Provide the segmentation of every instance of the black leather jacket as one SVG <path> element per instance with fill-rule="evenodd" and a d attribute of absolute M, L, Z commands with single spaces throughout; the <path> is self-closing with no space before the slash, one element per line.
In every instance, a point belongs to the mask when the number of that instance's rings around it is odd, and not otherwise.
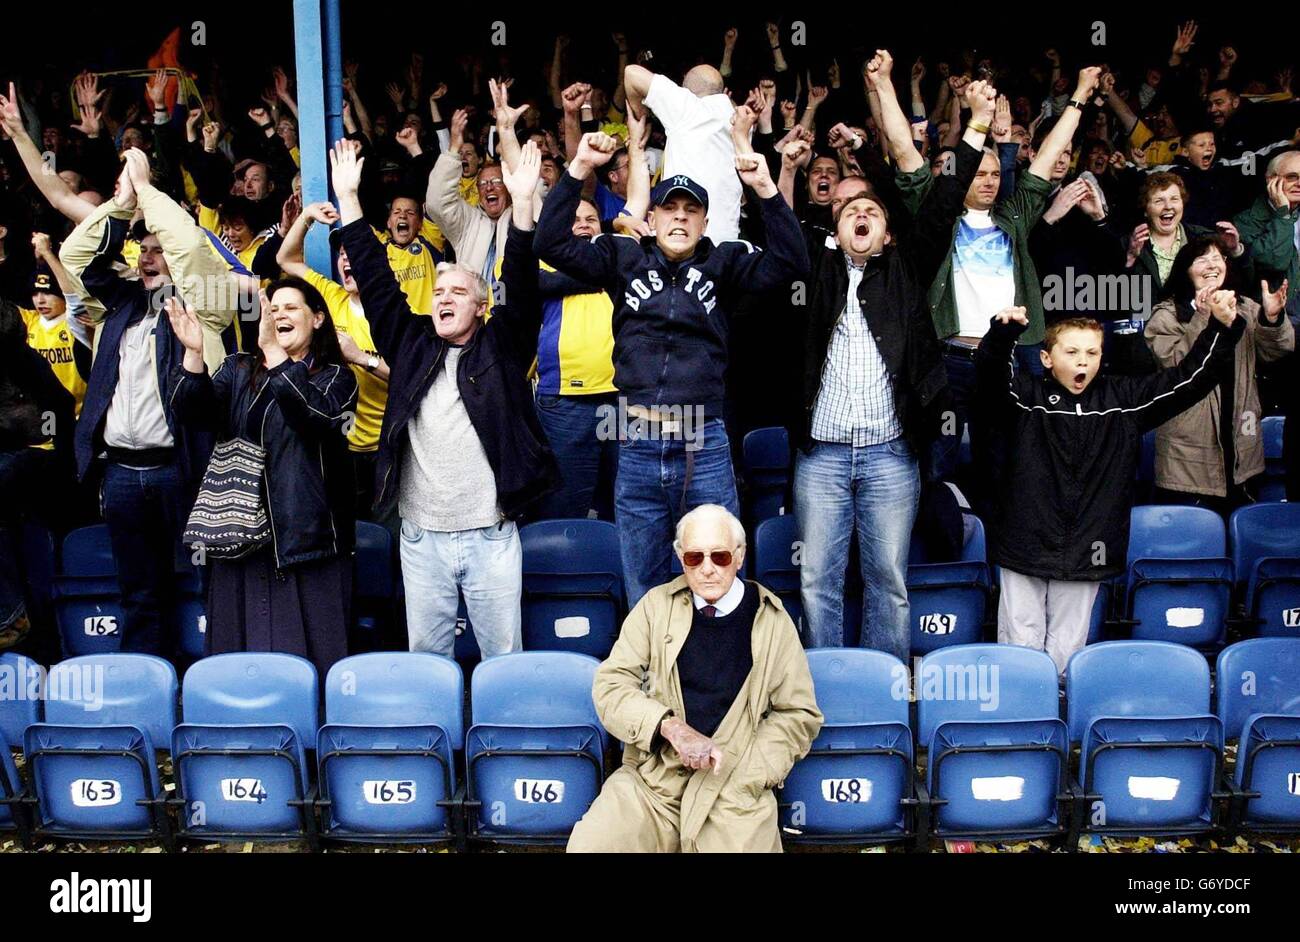
<path fill-rule="evenodd" d="M 261 374 L 256 391 L 252 384 L 255 355 L 238 353 L 226 358 L 214 377 L 188 372 L 180 365 L 173 372 L 170 402 L 179 422 L 209 426 L 222 439 L 237 435 L 266 448 L 266 465 L 263 477 L 277 570 L 299 563 L 351 554 L 355 545 L 354 481 L 345 428 L 356 407 L 357 389 L 355 376 L 347 365 L 325 364 L 313 372 L 305 361 L 287 361 Z"/>

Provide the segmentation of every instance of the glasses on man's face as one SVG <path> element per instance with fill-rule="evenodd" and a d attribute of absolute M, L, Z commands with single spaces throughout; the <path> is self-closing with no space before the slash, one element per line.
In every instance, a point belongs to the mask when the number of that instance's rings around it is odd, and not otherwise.
<path fill-rule="evenodd" d="M 503 180 L 499 178 L 488 178 L 481 181 L 478 181 L 476 185 L 479 190 L 483 190 L 499 188 L 504 186 Z"/>
<path fill-rule="evenodd" d="M 731 551 L 714 551 L 707 554 L 709 558 L 715 566 L 722 568 L 731 566 L 733 555 Z M 701 551 L 687 551 L 682 554 L 683 565 L 688 568 L 695 568 L 702 565 L 706 554 Z"/>
<path fill-rule="evenodd" d="M 1296 183 L 1300 183 L 1300 172 L 1291 172 L 1280 175 L 1286 185 L 1295 185 Z"/>

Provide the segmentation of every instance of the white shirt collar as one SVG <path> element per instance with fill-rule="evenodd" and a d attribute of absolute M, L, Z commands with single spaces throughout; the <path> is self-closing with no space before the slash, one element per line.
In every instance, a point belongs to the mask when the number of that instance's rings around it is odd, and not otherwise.
<path fill-rule="evenodd" d="M 699 595 L 693 592 L 693 601 L 696 611 L 708 605 L 712 604 L 716 611 L 715 616 L 726 616 L 732 613 L 739 605 L 743 599 L 745 590 L 744 580 L 738 577 L 733 582 L 729 590 L 716 602 L 710 603 Z"/>

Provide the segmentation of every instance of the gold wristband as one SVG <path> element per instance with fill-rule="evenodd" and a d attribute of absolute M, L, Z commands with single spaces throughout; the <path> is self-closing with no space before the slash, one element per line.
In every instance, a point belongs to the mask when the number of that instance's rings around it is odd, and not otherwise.
<path fill-rule="evenodd" d="M 986 134 L 991 130 L 989 125 L 974 121 L 970 121 L 967 126 L 968 129 L 976 131 L 977 133 Z"/>

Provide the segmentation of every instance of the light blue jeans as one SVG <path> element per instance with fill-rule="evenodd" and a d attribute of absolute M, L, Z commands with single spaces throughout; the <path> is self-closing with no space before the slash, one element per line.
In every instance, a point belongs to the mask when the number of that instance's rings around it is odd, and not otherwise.
<path fill-rule="evenodd" d="M 453 657 L 459 594 L 464 596 L 469 620 L 483 658 L 522 650 L 521 609 L 522 577 L 522 551 L 516 523 L 508 520 L 485 528 L 446 532 L 426 530 L 405 519 L 401 525 L 400 557 L 405 590 L 410 650 Z"/>
<path fill-rule="evenodd" d="M 864 590 L 861 646 L 888 652 L 907 663 L 910 645 L 910 609 L 905 583 L 911 532 L 919 500 L 920 484 L 917 459 L 903 438 L 882 444 L 858 447 L 846 444 L 816 442 L 810 452 L 797 454 L 794 482 L 795 507 L 802 546 L 801 594 L 808 647 L 827 647 L 844 645 L 844 586 L 852 534 L 856 528 Z"/>

